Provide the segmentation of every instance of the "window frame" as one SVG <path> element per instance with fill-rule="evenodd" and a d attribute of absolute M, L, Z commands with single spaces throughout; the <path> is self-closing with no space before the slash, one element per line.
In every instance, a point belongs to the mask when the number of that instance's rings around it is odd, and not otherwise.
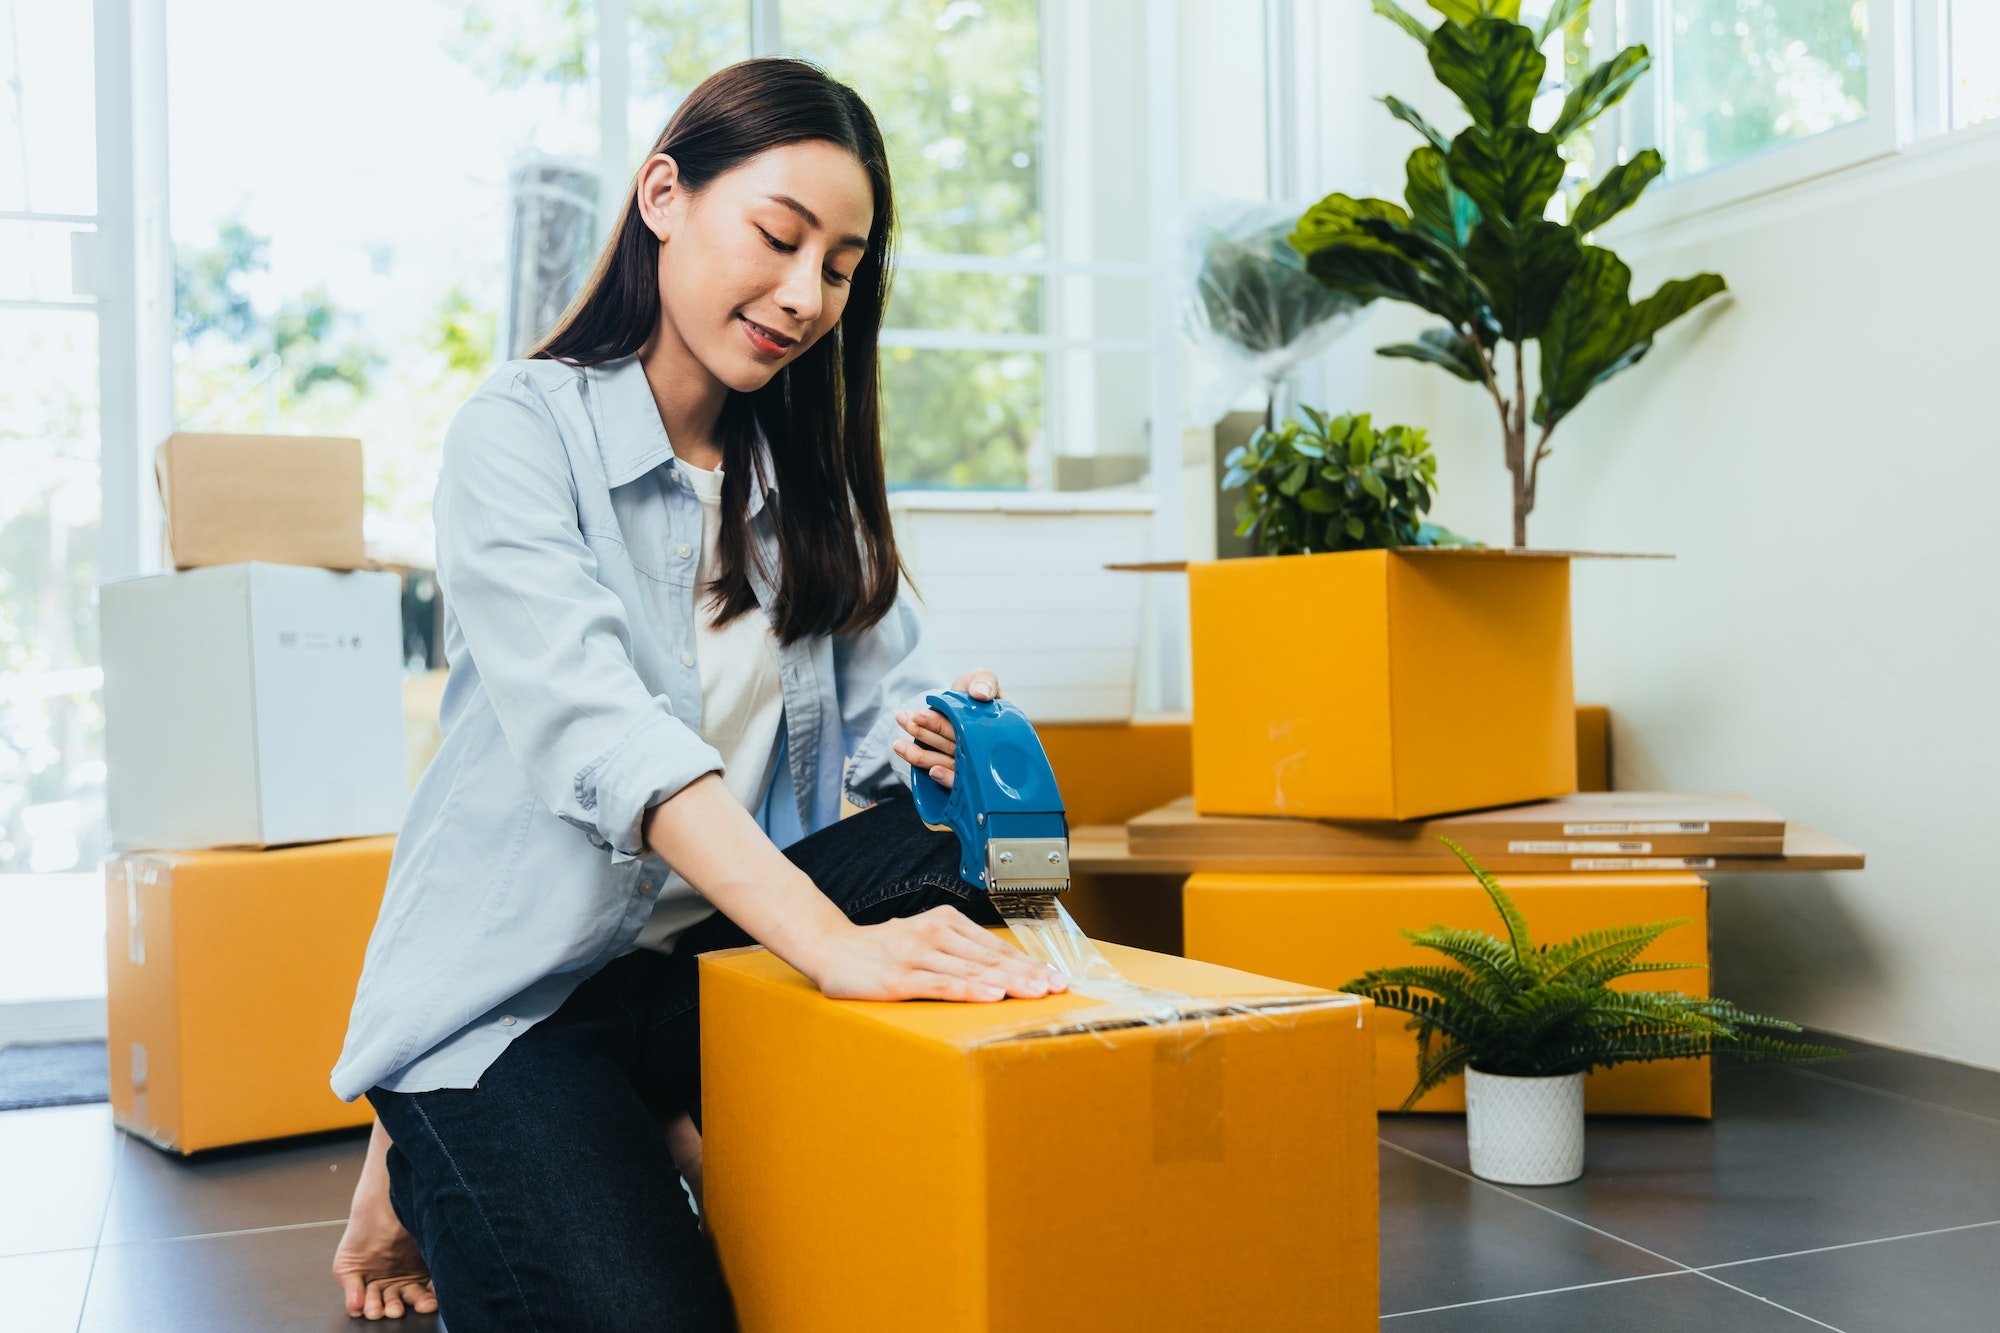
<path fill-rule="evenodd" d="M 1943 0 L 1868 0 L 1867 113 L 1859 120 L 1803 139 L 1777 144 L 1750 156 L 1681 180 L 1658 183 L 1612 227 L 1621 235 L 1638 234 L 1744 202 L 1896 154 L 1914 142 L 1920 128 L 1939 133 L 1938 99 L 1946 90 L 1949 53 Z M 1663 109 L 1671 87 L 1672 48 L 1659 40 L 1667 0 L 1628 0 L 1594 7 L 1590 23 L 1593 51 L 1608 53 L 1641 41 L 1653 52 L 1655 65 L 1637 89 L 1599 123 L 1613 135 L 1609 161 L 1624 161 L 1641 148 L 1660 145 Z M 1933 57 L 1923 74 L 1913 57 L 1921 49 L 1912 35 L 1923 33 Z"/>
<path fill-rule="evenodd" d="M 1156 328 L 1143 338 L 1065 334 L 1063 278 L 1158 279 L 1160 238 L 1150 238 L 1148 263 L 1073 259 L 1064 254 L 1062 218 L 1066 208 L 1048 139 L 1049 127 L 1062 123 L 1062 54 L 1046 35 L 1056 29 L 1059 0 L 1037 0 L 1038 48 L 1040 54 L 1042 130 L 1037 156 L 1045 258 L 1023 258 L 942 252 L 899 253 L 898 270 L 1034 277 L 1042 279 L 1040 333 L 993 333 L 886 326 L 879 333 L 879 347 L 933 351 L 1026 352 L 1042 358 L 1041 418 L 1044 455 L 1025 459 L 1029 480 L 1025 493 L 1045 492 L 1054 454 L 1060 453 L 1062 425 L 1067 413 L 1067 371 L 1062 352 L 1150 355 L 1150 376 L 1156 382 L 1170 365 Z M 784 53 L 783 0 L 749 0 L 752 56 Z M 1172 32 L 1173 5 L 1147 0 L 1148 32 L 1164 21 Z M 1156 171 L 1149 171 L 1149 206 L 1157 216 L 1162 198 Z M 1149 42 L 1148 96 L 1162 75 Z M 1161 137 L 1158 119 L 1149 118 L 1148 147 Z M 1155 430 L 1148 456 L 1157 461 L 1160 450 Z M 1171 346 L 1177 356 L 1177 331 Z"/>
<path fill-rule="evenodd" d="M 151 496 L 150 447 L 172 429 L 173 253 L 168 217 L 166 0 L 94 0 L 98 35 L 99 205 L 105 260 L 100 297 L 105 352 L 102 363 L 105 577 L 155 572 L 161 568 L 158 507 Z M 1057 308 L 1045 307 L 1043 333 L 1020 336 L 1045 356 L 1043 407 L 1046 447 L 1054 450 L 1062 414 L 1061 351 L 1142 354 L 1148 357 L 1147 480 L 1154 514 L 1151 555 L 1176 560 L 1184 554 L 1181 332 L 1173 300 L 1180 179 L 1180 55 L 1176 0 L 1143 0 L 1147 31 L 1139 57 L 1145 62 L 1148 256 L 1144 262 L 1070 260 L 1059 252 L 1059 227 L 1044 259 L 957 255 L 901 255 L 901 265 L 1041 275 L 1048 293 L 1060 287 L 1055 278 L 1077 275 L 1152 280 L 1154 297 L 1144 337 L 1062 337 Z M 630 0 L 596 0 L 601 187 L 619 199 L 629 174 Z M 1155 596 L 1145 651 L 1164 666 L 1144 689 L 1148 706 L 1174 706 L 1183 698 L 1184 604 Z M 1012 336 L 884 329 L 883 346 L 950 346 L 973 350 L 1017 351 Z M 746 55 L 783 49 L 782 0 L 743 0 L 748 13 Z M 1054 45 L 1044 40 L 1044 126 L 1060 124 L 1060 81 L 1049 76 Z M 1051 193 L 1046 145 L 1042 156 L 1044 217 L 1057 216 L 1063 202 Z M 1018 496 L 1032 509 L 1045 487 L 1025 492 L 989 491 L 1002 508 Z M 1038 0 L 1042 31 L 1053 31 L 1052 15 L 1068 0 Z M 600 224 L 608 234 L 619 209 L 605 206 Z"/>

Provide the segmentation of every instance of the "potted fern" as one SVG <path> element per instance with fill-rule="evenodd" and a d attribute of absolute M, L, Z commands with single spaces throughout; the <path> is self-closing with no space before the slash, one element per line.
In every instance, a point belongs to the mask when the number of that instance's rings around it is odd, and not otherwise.
<path fill-rule="evenodd" d="M 1588 1071 L 1624 1063 L 1729 1055 L 1751 1060 L 1812 1060 L 1839 1057 L 1843 1050 L 1768 1037 L 1759 1030 L 1800 1031 L 1789 1021 L 1747 1013 L 1724 999 L 1680 993 L 1612 988 L 1617 978 L 1703 967 L 1699 964 L 1639 960 L 1647 948 L 1684 919 L 1593 931 L 1559 944 L 1532 945 L 1527 921 L 1500 885 L 1451 839 L 1441 839 L 1480 882 L 1506 929 L 1506 938 L 1441 926 L 1405 933 L 1414 943 L 1444 955 L 1448 965 L 1396 967 L 1369 971 L 1340 988 L 1369 998 L 1382 1007 L 1408 1013 L 1418 1044 L 1418 1078 L 1402 1110 L 1454 1075 L 1465 1074 L 1468 1144 L 1473 1174 L 1501 1184 L 1556 1185 L 1580 1177 L 1584 1162 L 1583 1080 Z"/>

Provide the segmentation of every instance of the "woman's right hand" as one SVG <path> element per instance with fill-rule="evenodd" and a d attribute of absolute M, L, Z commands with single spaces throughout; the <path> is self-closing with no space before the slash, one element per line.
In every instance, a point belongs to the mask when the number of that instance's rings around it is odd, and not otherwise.
<path fill-rule="evenodd" d="M 1053 968 L 1000 941 L 951 905 L 942 905 L 917 915 L 866 926 L 849 926 L 822 945 L 810 977 L 829 998 L 897 1001 L 913 999 L 988 1002 L 1008 997 L 1036 998 L 1067 989 L 1067 983 Z"/>

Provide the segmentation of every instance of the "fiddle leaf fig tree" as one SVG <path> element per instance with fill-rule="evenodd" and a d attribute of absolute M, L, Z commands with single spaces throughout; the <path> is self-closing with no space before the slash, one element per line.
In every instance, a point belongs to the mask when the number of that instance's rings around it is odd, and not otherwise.
<path fill-rule="evenodd" d="M 1551 434 L 1595 387 L 1643 359 L 1661 329 L 1726 288 L 1712 272 L 1671 281 L 1638 302 L 1630 299 L 1630 270 L 1612 251 L 1589 243 L 1588 236 L 1632 204 L 1665 167 L 1661 154 L 1649 148 L 1607 171 L 1561 223 L 1545 216 L 1566 170 L 1559 148 L 1618 102 L 1652 64 L 1644 46 L 1626 48 L 1578 78 L 1546 128 L 1529 123 L 1546 71 L 1541 48 L 1550 35 L 1585 16 L 1590 0 L 1555 0 L 1539 28 L 1519 22 L 1519 0 L 1429 0 L 1443 20 L 1434 30 L 1392 0 L 1374 0 L 1374 7 L 1425 46 L 1433 74 L 1462 104 L 1472 124 L 1449 138 L 1401 99 L 1384 98 L 1388 111 L 1424 139 L 1406 161 L 1405 203 L 1330 194 L 1303 214 L 1289 238 L 1316 279 L 1363 300 L 1385 298 L 1417 306 L 1444 321 L 1412 341 L 1378 349 L 1381 355 L 1425 361 L 1488 391 L 1500 416 L 1506 462 L 1513 484 L 1513 543 L 1523 547 Z M 1537 344 L 1539 385 L 1531 400 L 1524 347 Z"/>

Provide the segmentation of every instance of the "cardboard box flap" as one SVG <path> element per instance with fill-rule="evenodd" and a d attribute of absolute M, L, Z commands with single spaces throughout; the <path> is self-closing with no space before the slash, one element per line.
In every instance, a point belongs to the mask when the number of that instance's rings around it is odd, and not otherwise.
<path fill-rule="evenodd" d="M 1655 560 L 1673 560 L 1675 556 L 1669 553 L 1605 552 L 1559 549 L 1473 547 L 1401 547 L 1391 549 L 1391 554 L 1403 556 L 1471 558 Z M 1185 572 L 1191 562 L 1183 559 L 1106 564 L 1105 569 L 1132 572 Z M 1237 559 L 1290 559 L 1292 556 L 1250 556 Z M 1325 552 L 1315 554 L 1349 554 L 1344 552 Z"/>
<path fill-rule="evenodd" d="M 990 1003 L 825 1000 L 857 1021 L 882 1024 L 919 1041 L 970 1051 L 1000 1043 L 1148 1026 L 1148 1021 L 1131 1005 L 1068 992 L 1039 999 L 1012 998 Z M 1190 1022 L 1234 1015 L 1280 1017 L 1288 1013 L 1366 1005 L 1363 999 L 1183 958 L 1098 941 L 1099 950 L 1132 982 L 1210 1001 L 1186 1012 Z M 702 968 L 723 968 L 738 977 L 781 990 L 813 991 L 812 982 L 759 945 L 702 954 Z"/>

